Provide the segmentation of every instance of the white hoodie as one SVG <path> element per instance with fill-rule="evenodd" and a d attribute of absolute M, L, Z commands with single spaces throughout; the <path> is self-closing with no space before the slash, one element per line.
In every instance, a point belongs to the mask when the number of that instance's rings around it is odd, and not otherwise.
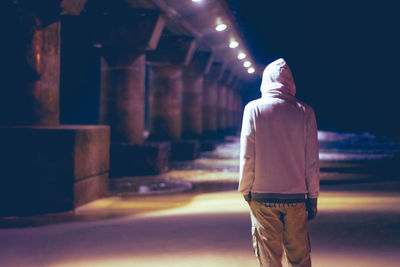
<path fill-rule="evenodd" d="M 245 195 L 250 192 L 254 195 L 262 195 L 280 199 L 291 199 L 308 194 L 308 198 L 317 198 L 319 194 L 319 168 L 317 128 L 314 110 L 306 104 L 299 101 L 295 98 L 296 89 L 291 72 L 285 60 L 278 59 L 267 66 L 263 74 L 261 87 L 262 97 L 247 104 L 244 111 L 241 135 L 240 168 L 239 191 Z"/>

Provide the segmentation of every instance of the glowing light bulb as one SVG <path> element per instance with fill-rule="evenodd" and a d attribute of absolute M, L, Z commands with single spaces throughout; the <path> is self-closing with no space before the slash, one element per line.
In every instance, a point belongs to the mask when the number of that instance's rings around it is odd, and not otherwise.
<path fill-rule="evenodd" d="M 255 71 L 256 70 L 252 67 L 248 68 L 247 72 L 250 74 L 254 73 Z"/>
<path fill-rule="evenodd" d="M 249 61 L 245 61 L 243 64 L 244 67 L 250 67 L 251 66 L 251 62 Z"/>
<path fill-rule="evenodd" d="M 227 29 L 227 25 L 222 23 L 220 24 L 218 24 L 215 29 L 217 30 L 215 31 L 223 31 Z"/>
<path fill-rule="evenodd" d="M 237 57 L 239 60 L 246 58 L 246 54 L 242 52 L 240 52 Z"/>
<path fill-rule="evenodd" d="M 233 41 L 230 42 L 229 47 L 231 48 L 235 48 L 239 46 L 239 43 L 233 40 Z"/>

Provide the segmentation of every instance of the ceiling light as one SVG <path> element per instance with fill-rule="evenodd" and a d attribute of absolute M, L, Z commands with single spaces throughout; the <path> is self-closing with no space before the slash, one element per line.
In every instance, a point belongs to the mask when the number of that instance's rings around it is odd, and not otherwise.
<path fill-rule="evenodd" d="M 201 2 L 203 0 L 192 0 L 192 2 Z"/>
<path fill-rule="evenodd" d="M 217 30 L 215 31 L 223 31 L 227 29 L 227 25 L 223 23 L 221 23 L 217 25 L 215 29 Z"/>
<path fill-rule="evenodd" d="M 239 46 L 239 43 L 233 40 L 233 41 L 230 42 L 229 47 L 231 48 L 235 48 Z"/>
<path fill-rule="evenodd" d="M 243 64 L 244 67 L 250 67 L 251 66 L 251 62 L 249 61 L 245 61 Z"/>
<path fill-rule="evenodd" d="M 242 52 L 240 52 L 237 57 L 239 60 L 246 58 L 246 54 Z"/>
<path fill-rule="evenodd" d="M 255 71 L 256 70 L 252 67 L 248 68 L 247 72 L 250 74 L 254 73 Z"/>

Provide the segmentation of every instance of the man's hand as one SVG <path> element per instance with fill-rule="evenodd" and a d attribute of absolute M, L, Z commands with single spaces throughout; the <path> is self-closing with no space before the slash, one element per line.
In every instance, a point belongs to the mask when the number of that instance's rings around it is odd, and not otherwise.
<path fill-rule="evenodd" d="M 251 192 L 247 193 L 249 194 L 245 194 L 243 195 L 244 199 L 248 202 L 251 202 Z"/>
<path fill-rule="evenodd" d="M 315 198 L 309 198 L 311 199 L 307 199 L 306 206 L 308 214 L 308 220 L 313 220 L 317 215 L 318 210 L 317 209 L 317 199 Z"/>

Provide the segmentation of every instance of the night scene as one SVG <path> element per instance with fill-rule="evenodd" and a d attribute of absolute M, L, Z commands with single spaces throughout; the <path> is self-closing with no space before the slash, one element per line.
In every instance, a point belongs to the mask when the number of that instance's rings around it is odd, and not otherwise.
<path fill-rule="evenodd" d="M 3 65 L 0 101 L 0 267 L 119 267 L 135 266 L 218 267 L 365 267 L 400 266 L 400 112 L 400 47 L 399 34 L 400 18 L 395 0 L 368 1 L 354 0 L 323 1 L 235 0 L 2 0 Z"/>

